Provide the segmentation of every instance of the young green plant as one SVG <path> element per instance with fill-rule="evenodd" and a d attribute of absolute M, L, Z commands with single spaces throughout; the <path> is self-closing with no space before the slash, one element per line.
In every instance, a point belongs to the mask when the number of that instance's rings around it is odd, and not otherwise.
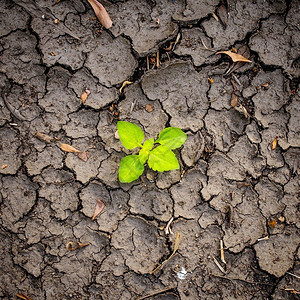
<path fill-rule="evenodd" d="M 128 155 L 121 160 L 119 170 L 119 180 L 123 183 L 129 183 L 139 178 L 142 174 L 144 170 L 144 165 L 148 160 L 148 166 L 155 171 L 161 172 L 179 169 L 179 164 L 173 150 L 183 145 L 186 140 L 187 136 L 180 128 L 174 127 L 170 127 L 163 129 L 159 134 L 159 138 L 155 141 L 152 137 L 143 143 L 144 137 L 144 133 L 139 126 L 136 125 L 129 122 L 119 121 L 117 125 L 118 132 L 121 142 L 125 148 L 131 150 L 138 147 L 141 148 L 137 155 Z"/>

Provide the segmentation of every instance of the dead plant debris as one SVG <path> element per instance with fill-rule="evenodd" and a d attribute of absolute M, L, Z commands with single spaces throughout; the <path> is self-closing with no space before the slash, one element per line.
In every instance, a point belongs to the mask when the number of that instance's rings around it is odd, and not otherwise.
<path fill-rule="evenodd" d="M 87 162 L 90 156 L 90 155 L 87 151 L 83 151 L 77 154 L 78 158 L 79 158 L 85 162 Z"/>
<path fill-rule="evenodd" d="M 34 136 L 41 141 L 48 143 L 50 143 L 54 142 L 58 140 L 57 138 L 54 138 L 44 133 L 40 132 L 36 132 Z"/>
<path fill-rule="evenodd" d="M 112 21 L 106 10 L 103 5 L 96 0 L 88 0 L 88 1 L 92 7 L 95 13 L 95 14 L 102 25 L 107 29 L 109 29 L 112 25 Z"/>
<path fill-rule="evenodd" d="M 72 242 L 73 241 L 69 242 L 66 245 L 67 252 L 68 251 L 74 251 L 81 248 L 89 245 L 91 243 L 87 242 L 89 243 Z"/>
<path fill-rule="evenodd" d="M 6 165 L 5 163 L 4 166 L 3 164 L 1 168 L 2 170 L 8 167 L 7 163 Z"/>
<path fill-rule="evenodd" d="M 153 109 L 154 109 L 152 104 L 149 104 L 145 105 L 145 110 L 149 113 L 153 111 Z"/>
<path fill-rule="evenodd" d="M 223 4 L 217 8 L 217 11 L 216 11 L 221 23 L 223 25 L 224 31 L 227 27 L 228 23 L 228 12 L 227 7 Z"/>
<path fill-rule="evenodd" d="M 248 62 L 250 63 L 253 62 L 243 56 L 237 53 L 235 53 L 231 51 L 220 51 L 215 54 L 225 54 L 229 56 L 232 60 L 234 62 Z"/>
<path fill-rule="evenodd" d="M 96 204 L 93 216 L 91 220 L 94 221 L 94 220 L 103 210 L 105 206 L 104 202 L 100 199 L 96 199 Z"/>
<path fill-rule="evenodd" d="M 83 152 L 79 150 L 68 144 L 60 144 L 60 147 L 62 151 L 73 153 L 80 153 Z"/>
<path fill-rule="evenodd" d="M 134 82 L 128 81 L 124 81 L 120 89 L 119 90 L 120 93 L 122 93 L 122 90 L 127 86 L 133 83 Z"/>
<path fill-rule="evenodd" d="M 21 299 L 26 300 L 31 300 L 31 298 L 26 295 L 22 293 L 18 293 L 16 296 Z"/>
<path fill-rule="evenodd" d="M 277 147 L 278 141 L 278 137 L 275 137 L 275 138 L 272 143 L 271 146 L 271 150 L 275 150 Z"/>
<path fill-rule="evenodd" d="M 152 274 L 154 273 L 158 270 L 164 266 L 162 265 L 165 265 L 175 254 L 179 247 L 180 242 L 181 238 L 181 234 L 178 232 L 177 231 L 174 245 L 174 249 L 172 253 L 169 257 L 170 258 L 168 258 L 160 264 L 152 271 L 149 273 Z"/>

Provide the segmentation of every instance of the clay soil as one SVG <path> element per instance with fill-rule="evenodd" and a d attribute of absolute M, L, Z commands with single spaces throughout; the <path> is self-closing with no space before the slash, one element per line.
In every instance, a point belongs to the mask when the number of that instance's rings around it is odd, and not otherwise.
<path fill-rule="evenodd" d="M 299 88 L 300 62 L 300 0 L 185 0 L 154 0 L 102 1 L 114 24 L 108 31 L 101 26 L 88 2 L 84 0 L 0 0 L 0 170 L 0 299 L 90 299 L 113 300 L 142 299 L 162 300 L 189 299 L 299 299 L 300 287 L 300 214 L 299 191 L 300 167 L 300 92 Z M 188 136 L 185 146 L 175 151 L 181 166 L 180 170 L 158 173 L 146 168 L 140 179 L 130 184 L 119 184 L 118 169 L 121 158 L 129 153 L 115 136 L 117 120 L 131 121 L 144 129 L 146 138 L 156 137 L 163 128 L 170 126 L 180 127 Z M 229 56 L 215 52 L 228 50 L 236 51 L 252 61 L 247 63 L 233 63 Z M 60 150 L 61 142 L 89 153 L 84 162 L 77 154 Z M 97 198 L 105 203 L 104 211 L 91 222 Z M 179 248 L 169 261 L 163 263 L 174 251 L 176 233 L 181 235 Z M 36 132 L 47 134 L 51 138 L 46 140 L 37 139 Z M 120 91 L 123 81 L 132 82 Z M 220 240 L 223 244 L 224 258 L 222 258 Z M 79 243 L 88 245 L 74 250 Z M 165 230 L 169 221 L 170 231 Z M 87 95 L 84 104 L 81 98 Z M 153 272 L 162 263 L 162 267 Z"/>

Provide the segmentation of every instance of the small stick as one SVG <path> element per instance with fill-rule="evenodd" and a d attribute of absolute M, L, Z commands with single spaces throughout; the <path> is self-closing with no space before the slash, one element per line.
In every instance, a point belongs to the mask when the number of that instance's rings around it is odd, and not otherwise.
<path fill-rule="evenodd" d="M 215 263 L 222 273 L 226 274 L 226 271 L 224 269 L 213 255 L 213 259 Z"/>
<path fill-rule="evenodd" d="M 139 298 L 136 300 L 142 300 L 156 295 L 159 294 L 166 292 L 175 288 L 176 287 L 171 287 L 167 288 L 160 290 L 157 291 L 149 294 L 145 296 Z"/>
<path fill-rule="evenodd" d="M 172 217 L 167 224 L 165 228 L 165 234 L 168 235 L 169 233 L 173 234 L 172 230 L 171 230 L 170 226 L 173 221 L 174 218 Z"/>
<path fill-rule="evenodd" d="M 265 236 L 265 237 L 257 239 L 257 241 L 259 241 L 268 240 L 269 238 L 269 236 Z"/>
<path fill-rule="evenodd" d="M 226 266 L 225 256 L 224 255 L 223 240 L 220 240 L 220 254 L 221 260 Z"/>
<path fill-rule="evenodd" d="M 137 100 L 136 99 L 131 103 L 130 114 L 132 113 Z"/>
<path fill-rule="evenodd" d="M 179 32 L 178 34 L 172 48 L 172 51 L 174 51 L 176 46 L 180 39 L 181 35 Z"/>
<path fill-rule="evenodd" d="M 300 279 L 300 276 L 293 274 L 289 272 L 286 273 L 297 278 L 298 279 Z"/>
<path fill-rule="evenodd" d="M 242 86 L 241 82 L 239 81 L 237 77 L 233 74 L 232 75 L 233 79 L 236 81 L 239 86 Z"/>
<path fill-rule="evenodd" d="M 27 121 L 27 119 L 21 115 L 21 113 L 10 104 L 7 99 L 5 94 L 3 93 L 2 95 L 4 102 L 6 106 L 9 110 L 18 120 L 23 121 Z"/>
<path fill-rule="evenodd" d="M 156 66 L 158 69 L 160 65 L 159 56 L 159 50 L 157 50 L 157 52 L 156 59 L 157 57 L 156 62 Z"/>
<path fill-rule="evenodd" d="M 150 68 L 149 58 L 148 55 L 146 60 L 147 64 L 147 70 L 151 69 Z"/>
<path fill-rule="evenodd" d="M 210 50 L 209 49 L 205 44 L 202 38 L 200 37 L 202 43 L 206 50 Z"/>

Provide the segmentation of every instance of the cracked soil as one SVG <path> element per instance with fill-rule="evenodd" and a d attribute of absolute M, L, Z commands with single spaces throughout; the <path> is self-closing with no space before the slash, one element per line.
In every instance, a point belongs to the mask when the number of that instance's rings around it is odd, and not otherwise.
<path fill-rule="evenodd" d="M 102 1 L 114 24 L 108 31 L 101 26 L 88 2 L 84 0 L 0 0 L 0 188 L 0 299 L 87 299 L 116 300 L 139 299 L 165 300 L 186 299 L 299 299 L 300 287 L 300 88 L 300 0 L 294 0 L 120 0 Z M 167 126 L 179 127 L 188 134 L 187 142 L 176 153 L 182 169 L 158 174 L 147 168 L 140 179 L 130 184 L 120 184 L 118 180 L 118 165 L 127 152 L 115 136 L 117 119 L 133 122 L 144 128 L 146 138 L 155 137 Z M 233 63 L 227 56 L 214 53 L 231 49 L 242 52 L 252 63 Z M 81 160 L 76 154 L 64 152 L 58 146 L 65 143 L 88 153 L 87 161 Z M 181 240 L 176 254 L 157 271 L 151 272 L 173 253 L 176 232 L 181 234 Z M 91 222 L 97 199 L 101 199 L 105 205 L 103 212 Z M 74 251 L 67 251 L 68 242 L 90 244 Z M 54 138 L 47 142 L 37 139 L 36 132 L 41 132 Z M 221 259 L 220 241 L 223 241 L 225 264 Z M 124 80 L 132 83 L 119 91 Z M 89 94 L 84 104 L 81 99 L 86 90 Z M 171 231 L 165 231 L 168 221 Z"/>

